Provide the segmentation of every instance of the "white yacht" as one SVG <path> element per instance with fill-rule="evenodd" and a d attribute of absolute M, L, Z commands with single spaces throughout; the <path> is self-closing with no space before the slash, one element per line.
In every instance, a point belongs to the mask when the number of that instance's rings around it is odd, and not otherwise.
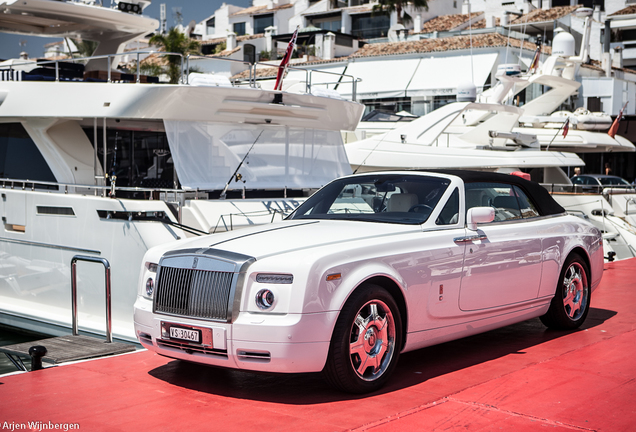
<path fill-rule="evenodd" d="M 141 259 L 148 248 L 191 235 L 212 233 L 277 220 L 292 210 L 314 189 L 337 177 L 351 172 L 339 131 L 355 129 L 363 111 L 362 105 L 339 98 L 336 94 L 261 90 L 251 80 L 241 83 L 203 74 L 184 74 L 181 84 L 161 84 L 139 74 L 126 74 L 113 70 L 125 42 L 157 28 L 157 22 L 142 15 L 113 8 L 102 7 L 93 2 L 41 0 L 18 1 L 1 0 L 0 31 L 102 40 L 97 56 L 85 63 L 72 60 L 51 62 L 11 61 L 0 66 L 0 215 L 3 221 L 0 236 L 0 322 L 55 335 L 67 334 L 71 325 L 71 262 L 76 255 L 107 259 L 111 268 L 113 337 L 123 340 L 136 340 L 131 322 Z M 77 261 L 78 323 L 82 331 L 101 334 L 105 333 L 104 268 L 97 264 Z M 148 2 L 132 1 L 138 11 Z"/>
<path fill-rule="evenodd" d="M 522 74 L 518 65 L 501 65 L 498 69 L 496 86 L 478 96 L 470 97 L 474 87 L 457 91 L 468 100 L 449 104 L 415 120 L 394 115 L 395 121 L 377 122 L 368 129 L 363 121 L 356 132 L 359 136 L 362 129 L 369 138 L 347 143 L 346 149 L 354 170 L 449 168 L 489 170 L 512 172 L 521 169 L 532 172 L 532 179 L 546 184 L 558 202 L 567 210 L 589 219 L 603 232 L 607 259 L 624 259 L 636 256 L 636 226 L 633 219 L 636 212 L 636 195 L 630 190 L 607 191 L 603 194 L 582 194 L 574 188 L 562 168 L 585 165 L 576 154 L 588 152 L 632 152 L 636 150 L 630 141 L 620 136 L 612 137 L 602 130 L 610 129 L 611 119 L 607 115 L 578 110 L 573 113 L 555 112 L 563 102 L 577 91 L 581 84 L 575 80 L 581 65 L 588 60 L 591 17 L 587 16 L 579 56 L 574 54 L 574 37 L 562 31 L 554 39 L 551 55 L 536 72 Z M 548 91 L 518 108 L 510 105 L 515 96 L 533 84 L 549 87 Z M 567 118 L 571 127 L 566 135 L 561 132 Z"/>

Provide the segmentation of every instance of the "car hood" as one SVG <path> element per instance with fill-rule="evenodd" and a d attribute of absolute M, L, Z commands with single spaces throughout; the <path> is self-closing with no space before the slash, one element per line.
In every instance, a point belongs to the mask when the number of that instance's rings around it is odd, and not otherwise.
<path fill-rule="evenodd" d="M 349 241 L 360 240 L 394 235 L 408 232 L 421 231 L 421 227 L 417 225 L 410 225 L 334 220 L 296 220 L 282 222 L 218 234 L 181 243 L 179 249 L 204 248 L 211 248 L 251 256 L 257 259 L 261 259 L 272 255 L 305 250 L 311 248 L 332 245 L 336 248 Z"/>

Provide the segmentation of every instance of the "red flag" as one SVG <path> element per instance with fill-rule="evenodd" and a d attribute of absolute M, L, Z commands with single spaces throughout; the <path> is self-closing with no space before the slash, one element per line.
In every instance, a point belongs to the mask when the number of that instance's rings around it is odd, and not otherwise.
<path fill-rule="evenodd" d="M 537 69 L 539 65 L 539 61 L 541 52 L 541 45 L 539 44 L 536 49 L 533 59 L 528 70 L 530 73 L 534 73 Z"/>
<path fill-rule="evenodd" d="M 291 58 L 295 45 L 297 39 L 298 31 L 298 26 L 292 36 L 289 43 L 285 53 L 282 59 L 278 69 L 276 81 L 275 85 L 274 90 L 282 90 L 282 82 L 284 73 Z"/>
<path fill-rule="evenodd" d="M 620 121 L 622 118 L 624 109 L 626 108 L 628 102 L 626 102 L 623 107 L 620 111 L 619 114 L 614 121 L 611 126 L 608 132 L 608 135 L 613 138 L 614 138 L 617 133 Z"/>
<path fill-rule="evenodd" d="M 569 116 L 566 120 L 566 121 L 563 126 L 563 137 L 565 138 L 567 136 L 569 129 Z"/>

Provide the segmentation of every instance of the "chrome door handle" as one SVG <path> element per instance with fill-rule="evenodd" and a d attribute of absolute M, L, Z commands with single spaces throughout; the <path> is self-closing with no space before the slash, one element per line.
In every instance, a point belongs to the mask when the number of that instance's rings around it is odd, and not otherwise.
<path fill-rule="evenodd" d="M 482 241 L 487 239 L 487 236 L 484 234 L 480 234 L 476 235 L 461 237 L 454 238 L 454 242 L 457 243 L 467 243 L 477 241 Z"/>

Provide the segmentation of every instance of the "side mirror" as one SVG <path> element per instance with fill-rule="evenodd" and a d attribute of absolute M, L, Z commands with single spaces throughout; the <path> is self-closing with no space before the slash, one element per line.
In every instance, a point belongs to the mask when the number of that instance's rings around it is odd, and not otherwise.
<path fill-rule="evenodd" d="M 494 221 L 495 215 L 495 209 L 492 207 L 475 207 L 468 210 L 467 215 L 466 221 L 468 229 L 473 230 L 477 230 L 477 223 L 489 223 Z"/>

